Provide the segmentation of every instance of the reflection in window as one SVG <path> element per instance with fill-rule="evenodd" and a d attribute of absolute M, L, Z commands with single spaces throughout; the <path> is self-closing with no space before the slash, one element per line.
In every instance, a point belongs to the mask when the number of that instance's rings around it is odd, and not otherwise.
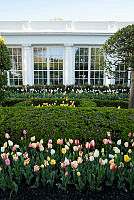
<path fill-rule="evenodd" d="M 63 48 L 57 47 L 51 47 L 53 48 L 49 48 L 49 62 L 50 78 L 50 84 L 56 85 L 59 84 L 63 84 Z"/>
<path fill-rule="evenodd" d="M 91 48 L 91 60 L 90 75 L 90 84 L 93 85 L 103 85 L 104 70 L 103 65 L 104 67 L 104 57 L 103 52 L 100 51 L 100 48 Z"/>
<path fill-rule="evenodd" d="M 20 48 L 8 48 L 10 56 L 12 63 L 12 68 L 13 69 L 9 70 L 9 83 L 11 86 L 14 85 L 18 86 L 23 84 L 22 81 L 22 49 Z"/>
<path fill-rule="evenodd" d="M 39 84 L 43 85 L 47 84 L 47 53 L 46 48 L 34 48 L 34 84 Z"/>
<path fill-rule="evenodd" d="M 51 47 L 47 48 L 34 48 L 34 84 L 40 84 L 45 85 L 49 83 L 52 84 L 56 85 L 59 84 L 63 84 L 63 48 L 59 47 Z M 48 73 L 50 78 L 48 81 Z M 46 61 L 48 60 L 49 62 Z"/>
<path fill-rule="evenodd" d="M 115 85 L 116 84 L 126 84 L 127 86 L 128 82 L 128 73 L 127 68 L 126 68 L 124 63 L 119 63 L 117 67 L 116 68 Z"/>
<path fill-rule="evenodd" d="M 89 53 L 88 52 L 88 48 L 75 48 L 75 82 L 76 86 L 78 84 L 88 84 L 88 57 Z"/>

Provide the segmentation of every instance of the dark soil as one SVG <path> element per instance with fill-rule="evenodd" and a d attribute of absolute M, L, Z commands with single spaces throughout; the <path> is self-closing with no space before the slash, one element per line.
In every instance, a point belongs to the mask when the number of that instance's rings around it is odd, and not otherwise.
<path fill-rule="evenodd" d="M 128 192 L 120 191 L 114 188 L 107 188 L 106 190 L 99 192 L 91 192 L 87 191 L 80 193 L 82 192 L 77 191 L 73 188 L 69 188 L 69 189 L 67 192 L 57 189 L 57 187 L 50 188 L 48 186 L 44 188 L 40 187 L 36 189 L 32 189 L 29 187 L 28 187 L 25 185 L 19 189 L 19 191 L 17 195 L 14 193 L 10 194 L 7 190 L 4 194 L 1 190 L 0 193 L 0 200 L 10 200 L 8 199 L 15 200 L 134 200 L 134 191 L 132 192 Z"/>

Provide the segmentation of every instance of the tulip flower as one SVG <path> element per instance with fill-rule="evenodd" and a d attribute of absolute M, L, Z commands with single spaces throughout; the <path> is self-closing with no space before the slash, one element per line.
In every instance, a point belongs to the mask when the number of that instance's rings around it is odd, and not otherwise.
<path fill-rule="evenodd" d="M 90 143 L 88 142 L 86 142 L 85 147 L 87 149 L 91 148 L 90 147 Z"/>
<path fill-rule="evenodd" d="M 79 146 L 77 145 L 79 145 L 79 140 L 75 140 L 75 145 Z"/>
<path fill-rule="evenodd" d="M 65 172 L 65 177 L 69 176 L 68 175 L 68 171 Z"/>
<path fill-rule="evenodd" d="M 77 175 L 78 176 L 80 176 L 80 172 L 78 170 Z"/>
<path fill-rule="evenodd" d="M 49 166 L 49 164 L 47 160 L 44 160 L 44 163 L 45 167 Z"/>
<path fill-rule="evenodd" d="M 127 149 L 128 146 L 128 142 L 125 142 L 124 145 Z"/>
<path fill-rule="evenodd" d="M 10 136 L 7 132 L 5 135 L 6 140 L 7 139 L 11 138 L 10 137 Z"/>
<path fill-rule="evenodd" d="M 5 142 L 3 146 L 5 148 L 7 148 L 7 142 Z"/>
<path fill-rule="evenodd" d="M 66 162 L 64 161 L 65 162 L 61 162 L 61 168 L 66 168 L 67 166 Z"/>
<path fill-rule="evenodd" d="M 93 140 L 91 140 L 90 145 L 90 147 L 95 147 L 95 141 Z"/>
<path fill-rule="evenodd" d="M 34 142 L 35 140 L 35 136 L 33 136 L 32 138 L 31 136 L 31 141 Z"/>
<path fill-rule="evenodd" d="M 121 139 L 117 141 L 117 145 L 121 145 Z"/>
<path fill-rule="evenodd" d="M 51 155 L 54 155 L 55 154 L 55 150 L 53 149 L 51 149 Z"/>
<path fill-rule="evenodd" d="M 24 159 L 28 158 L 28 153 L 26 151 L 23 155 Z"/>
<path fill-rule="evenodd" d="M 21 137 L 21 141 L 25 140 L 23 139 L 25 138 Z"/>
<path fill-rule="evenodd" d="M 5 150 L 5 148 L 3 147 L 1 147 L 1 152 L 4 152 Z"/>
<path fill-rule="evenodd" d="M 78 151 L 78 146 L 73 146 L 73 151 L 76 151 L 74 152 Z"/>
<path fill-rule="evenodd" d="M 7 159 L 5 161 L 6 166 L 9 166 L 10 165 L 10 161 L 11 160 Z"/>
<path fill-rule="evenodd" d="M 125 162 L 129 162 L 131 159 L 128 155 L 124 155 L 124 160 Z"/>
<path fill-rule="evenodd" d="M 65 145 L 66 150 L 69 150 L 69 146 L 67 145 Z"/>
<path fill-rule="evenodd" d="M 23 130 L 23 134 L 26 135 L 27 134 L 26 130 Z"/>
<path fill-rule="evenodd" d="M 99 157 L 99 150 L 97 149 L 95 149 L 94 154 L 93 153 L 94 157 Z"/>
<path fill-rule="evenodd" d="M 94 156 L 90 156 L 89 159 L 91 162 L 94 161 Z"/>
<path fill-rule="evenodd" d="M 40 166 L 36 165 L 34 167 L 34 172 L 38 172 L 40 168 Z"/>
<path fill-rule="evenodd" d="M 66 154 L 66 150 L 67 152 L 66 148 L 62 148 L 61 151 L 63 154 Z"/>
<path fill-rule="evenodd" d="M 103 139 L 103 143 L 106 144 L 108 144 L 109 140 L 110 139 Z"/>
<path fill-rule="evenodd" d="M 8 140 L 8 144 L 9 146 L 13 146 L 13 142 L 10 140 Z"/>
<path fill-rule="evenodd" d="M 111 137 L 111 136 L 110 132 L 107 132 L 107 137 Z"/>
<path fill-rule="evenodd" d="M 132 151 L 131 148 L 130 150 L 129 148 L 128 153 L 130 153 L 131 155 Z"/>
<path fill-rule="evenodd" d="M 129 132 L 128 137 L 131 137 L 131 133 L 130 134 Z"/>
<path fill-rule="evenodd" d="M 2 169 L 0 166 L 0 171 L 1 173 Z"/>
<path fill-rule="evenodd" d="M 73 144 L 73 140 L 71 139 L 69 139 L 69 143 L 72 144 Z"/>
<path fill-rule="evenodd" d="M 72 163 L 71 161 L 71 167 L 73 168 L 77 168 L 78 166 L 78 165 L 77 161 L 73 161 Z"/>
<path fill-rule="evenodd" d="M 113 172 L 117 167 L 117 165 L 113 163 L 110 164 L 110 168 Z"/>
<path fill-rule="evenodd" d="M 57 144 L 58 144 L 62 145 L 63 143 L 63 139 L 59 139 L 57 140 Z"/>
<path fill-rule="evenodd" d="M 28 159 L 24 160 L 24 166 L 28 165 L 30 161 L 30 158 L 26 158 Z"/>
<path fill-rule="evenodd" d="M 55 165 L 56 163 L 56 162 L 53 158 L 50 163 L 52 164 L 50 165 Z"/>
<path fill-rule="evenodd" d="M 80 164 L 83 162 L 83 159 L 80 157 L 77 158 L 77 163 Z"/>

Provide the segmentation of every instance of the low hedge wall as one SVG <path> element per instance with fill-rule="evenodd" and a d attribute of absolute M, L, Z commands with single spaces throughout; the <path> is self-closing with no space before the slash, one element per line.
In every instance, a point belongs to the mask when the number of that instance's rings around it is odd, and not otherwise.
<path fill-rule="evenodd" d="M 127 110 L 128 106 L 128 103 L 130 102 L 119 100 L 104 100 L 94 99 L 93 101 L 95 102 L 97 107 L 105 107 L 103 106 L 108 107 L 114 107 L 118 108 L 119 105 L 120 107 L 121 108 L 126 108 Z"/>
<path fill-rule="evenodd" d="M 46 144 L 48 139 L 53 139 L 56 143 L 57 138 L 77 138 L 81 140 L 81 142 L 87 141 L 93 139 L 95 139 L 98 144 L 102 143 L 102 139 L 106 138 L 106 132 L 109 131 L 112 133 L 112 139 L 116 139 L 116 140 L 121 138 L 126 139 L 129 132 L 134 132 L 134 110 L 128 110 L 122 109 L 118 110 L 117 108 L 102 108 L 92 107 L 94 108 L 85 107 L 81 108 L 81 107 L 74 108 L 70 107 L 63 107 L 58 106 L 54 107 L 46 107 L 42 108 L 30 107 L 0 107 L 0 143 L 4 142 L 3 141 L 3 134 L 8 133 L 13 137 L 11 137 L 15 142 L 19 143 L 22 135 L 23 130 L 26 129 L 27 131 L 27 138 L 35 135 L 37 139 L 43 138 Z"/>

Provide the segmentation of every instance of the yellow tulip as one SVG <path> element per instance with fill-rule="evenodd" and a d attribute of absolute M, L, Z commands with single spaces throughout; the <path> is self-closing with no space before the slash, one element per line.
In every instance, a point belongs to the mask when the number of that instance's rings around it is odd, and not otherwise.
<path fill-rule="evenodd" d="M 67 152 L 66 148 L 62 148 L 61 150 L 63 154 L 66 154 L 66 150 Z"/>
<path fill-rule="evenodd" d="M 129 148 L 128 153 L 130 153 L 131 155 L 132 151 L 131 148 L 130 150 Z"/>
<path fill-rule="evenodd" d="M 114 163 L 114 159 L 113 159 L 109 161 L 109 165 L 110 164 Z"/>
<path fill-rule="evenodd" d="M 7 148 L 7 142 L 5 142 L 3 146 L 5 148 Z"/>
<path fill-rule="evenodd" d="M 39 167 L 44 168 L 44 165 L 43 164 Z"/>
<path fill-rule="evenodd" d="M 125 162 L 129 162 L 131 159 L 128 155 L 124 155 L 124 160 Z"/>
<path fill-rule="evenodd" d="M 50 165 L 55 165 L 56 163 L 56 162 L 53 158 L 50 163 L 52 164 Z"/>
<path fill-rule="evenodd" d="M 2 169 L 0 166 L 0 171 L 1 173 Z"/>
<path fill-rule="evenodd" d="M 77 175 L 78 176 L 80 176 L 80 172 L 78 170 Z"/>
<path fill-rule="evenodd" d="M 102 148 L 101 152 L 104 153 L 104 148 Z"/>
<path fill-rule="evenodd" d="M 50 161 L 50 157 L 48 155 L 47 157 L 47 161 Z"/>

